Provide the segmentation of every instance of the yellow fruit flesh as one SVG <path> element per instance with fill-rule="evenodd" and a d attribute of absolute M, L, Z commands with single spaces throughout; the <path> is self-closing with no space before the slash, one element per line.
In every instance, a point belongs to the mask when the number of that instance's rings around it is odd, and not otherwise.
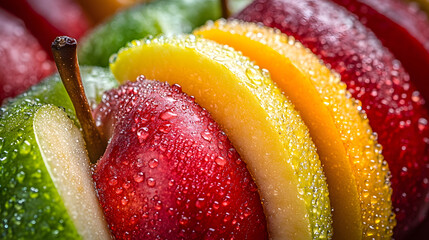
<path fill-rule="evenodd" d="M 267 73 L 263 73 L 245 57 L 231 49 L 204 39 L 197 38 L 191 35 L 172 38 L 160 38 L 149 40 L 135 41 L 126 49 L 120 51 L 111 64 L 111 70 L 120 82 L 135 80 L 137 76 L 142 74 L 149 78 L 181 85 L 184 92 L 194 96 L 199 104 L 208 110 L 216 121 L 220 124 L 239 153 L 246 163 L 258 186 L 266 215 L 270 237 L 274 239 L 297 239 L 328 238 L 331 234 L 331 217 L 328 192 L 325 180 L 317 154 L 306 127 L 292 105 L 272 82 Z"/>
<path fill-rule="evenodd" d="M 391 193 L 388 168 L 381 154 L 381 150 L 365 116 L 360 110 L 359 102 L 357 102 L 348 95 L 345 84 L 341 82 L 338 75 L 334 74 L 314 55 L 299 43 L 275 30 L 259 26 L 255 24 L 232 21 L 219 20 L 213 24 L 209 24 L 195 31 L 194 33 L 222 44 L 226 44 L 242 52 L 260 66 L 269 70 L 273 79 L 291 100 L 303 117 L 304 122 L 309 126 L 310 133 L 318 149 L 327 179 L 330 193 L 331 204 L 334 210 L 333 215 L 334 239 L 355 239 L 391 236 L 393 227 L 395 223 L 390 199 Z"/>

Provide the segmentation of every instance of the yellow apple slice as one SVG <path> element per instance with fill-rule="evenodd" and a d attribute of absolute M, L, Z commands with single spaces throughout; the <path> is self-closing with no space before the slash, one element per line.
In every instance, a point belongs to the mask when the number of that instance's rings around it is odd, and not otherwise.
<path fill-rule="evenodd" d="M 148 78 L 181 85 L 184 92 L 194 96 L 197 102 L 211 113 L 213 117 L 222 127 L 246 163 L 258 186 L 267 219 L 270 237 L 274 239 L 292 239 L 331 238 L 331 212 L 327 187 L 319 159 L 306 127 L 293 106 L 273 83 L 268 73 L 262 71 L 245 57 L 231 48 L 191 35 L 172 37 L 161 37 L 132 42 L 129 46 L 111 58 L 111 70 L 120 82 L 133 81 L 141 74 Z"/>
<path fill-rule="evenodd" d="M 252 23 L 247 23 L 235 20 L 230 21 L 220 20 L 197 29 L 194 33 L 222 44 L 226 44 L 241 52 L 260 66 L 266 69 L 272 74 L 272 78 L 290 99 L 302 116 L 318 149 L 327 179 L 333 211 L 333 219 L 334 239 L 359 239 L 367 237 L 390 237 L 395 223 L 391 202 L 391 192 L 389 180 L 389 169 L 381 154 L 381 150 L 367 120 L 365 115 L 360 109 L 360 103 L 349 96 L 345 84 L 340 81 L 339 75 L 333 73 L 309 50 L 292 38 L 275 30 Z"/>

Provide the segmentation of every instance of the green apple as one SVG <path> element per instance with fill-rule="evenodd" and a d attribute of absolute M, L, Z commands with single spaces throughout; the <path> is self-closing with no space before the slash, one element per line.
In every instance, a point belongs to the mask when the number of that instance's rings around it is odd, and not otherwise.
<path fill-rule="evenodd" d="M 80 131 L 60 108 L 52 105 L 44 105 L 30 101 L 23 101 L 18 105 L 12 105 L 3 112 L 0 121 L 2 128 L 1 134 L 0 167 L 0 186 L 2 190 L 0 194 L 1 218 L 0 226 L 2 239 L 28 239 L 36 236 L 51 239 L 57 238 L 70 239 L 109 239 L 110 235 L 101 210 L 99 206 L 92 181 L 88 158 Z"/>
<path fill-rule="evenodd" d="M 106 22 L 98 27 L 82 40 L 79 51 L 79 59 L 81 64 L 85 65 L 108 66 L 110 56 L 115 53 L 129 42 L 135 39 L 140 39 L 149 35 L 185 33 L 189 33 L 195 28 L 203 24 L 209 20 L 214 20 L 221 17 L 221 6 L 219 0 L 160 0 L 135 6 L 117 14 Z"/>
<path fill-rule="evenodd" d="M 12 105 L 18 105 L 25 101 L 32 101 L 43 104 L 52 104 L 64 108 L 66 112 L 72 120 L 79 124 L 75 115 L 74 108 L 59 75 L 55 74 L 45 79 L 38 84 L 31 87 L 28 91 L 9 101 L 6 105 L 6 107 Z M 91 106 L 94 107 L 101 101 L 102 94 L 106 91 L 119 86 L 117 81 L 108 69 L 97 67 L 82 66 L 80 70 L 82 75 L 82 82 L 84 86 L 86 96 Z"/>
<path fill-rule="evenodd" d="M 27 92 L 10 101 L 0 111 L 0 196 L 1 222 L 0 220 L 1 239 L 28 239 L 36 236 L 51 239 L 57 238 L 68 239 L 110 239 L 110 234 L 99 206 L 93 183 L 87 154 L 82 136 L 78 128 L 73 106 L 63 85 L 58 75 L 54 75 L 33 87 Z M 95 103 L 100 100 L 100 96 L 104 90 L 117 86 L 117 82 L 107 70 L 99 68 L 83 68 L 82 72 L 84 85 L 90 101 Z"/>

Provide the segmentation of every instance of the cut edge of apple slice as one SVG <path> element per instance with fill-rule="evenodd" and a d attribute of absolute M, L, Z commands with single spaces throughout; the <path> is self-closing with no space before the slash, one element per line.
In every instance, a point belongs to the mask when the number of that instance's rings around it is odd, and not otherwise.
<path fill-rule="evenodd" d="M 320 237 L 329 238 L 331 234 L 331 212 L 326 182 L 321 165 L 307 129 L 294 107 L 274 84 L 267 73 L 262 71 L 247 58 L 229 47 L 223 46 L 212 41 L 190 35 L 183 35 L 172 37 L 162 37 L 134 41 L 111 58 L 111 70 L 120 82 L 133 81 L 140 75 L 144 75 L 148 78 L 181 85 L 184 92 L 195 97 L 197 102 L 209 111 L 216 122 L 219 123 L 247 165 L 258 186 L 267 220 L 270 237 L 274 239 L 304 239 Z"/>
<path fill-rule="evenodd" d="M 83 239 L 111 239 L 110 233 L 102 211 L 98 201 L 89 163 L 89 159 L 85 147 L 83 137 L 78 129 L 62 110 L 52 105 L 44 105 L 35 113 L 33 124 L 35 136 L 37 142 L 45 165 L 58 192 L 61 197 L 69 215 L 73 222 L 78 232 Z"/>

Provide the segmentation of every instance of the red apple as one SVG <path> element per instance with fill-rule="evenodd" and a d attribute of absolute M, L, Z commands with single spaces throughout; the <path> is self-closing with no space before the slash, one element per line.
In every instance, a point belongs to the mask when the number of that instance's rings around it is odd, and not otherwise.
<path fill-rule="evenodd" d="M 41 47 L 37 40 L 31 35 L 20 20 L 0 8 L 0 80 L 0 105 L 4 99 L 18 95 L 28 88 L 53 72 L 55 68 L 52 62 L 48 60 L 48 55 Z"/>
<path fill-rule="evenodd" d="M 102 207 L 112 232 L 117 239 L 141 239 L 145 238 L 176 239 L 268 239 L 265 217 L 257 188 L 245 165 L 225 135 L 211 118 L 208 112 L 195 103 L 194 99 L 184 94 L 179 86 L 146 80 L 141 76 L 137 82 L 125 84 L 118 89 L 108 92 L 94 114 L 96 121 L 107 137 L 111 139 L 105 153 L 95 168 L 94 178 Z"/>
<path fill-rule="evenodd" d="M 429 22 L 424 13 L 414 6 L 397 0 L 332 0 L 346 8 L 357 16 L 363 24 L 372 30 L 381 41 L 394 55 L 403 64 L 406 71 L 410 74 L 411 80 L 418 88 L 426 100 L 429 100 L 429 72 L 427 68 L 429 65 Z"/>
<path fill-rule="evenodd" d="M 51 42 L 58 36 L 67 35 L 79 39 L 88 30 L 90 25 L 80 6 L 72 0 L 16 0 L 8 1 L 0 1 L 0 6 L 23 20 L 26 26 L 37 39 L 45 50 L 50 53 Z"/>
<path fill-rule="evenodd" d="M 383 147 L 383 154 L 389 165 L 392 176 L 391 180 L 393 191 L 392 198 L 398 224 L 395 230 L 396 237 L 400 237 L 423 220 L 426 214 L 428 202 L 425 198 L 429 189 L 429 156 L 428 152 L 429 132 L 427 124 L 429 116 L 420 93 L 415 88 L 401 64 L 381 43 L 372 32 L 362 25 L 357 18 L 343 8 L 331 2 L 324 0 L 313 1 L 309 0 L 256 0 L 239 14 L 238 18 L 247 21 L 262 22 L 266 25 L 277 28 L 283 32 L 294 37 L 309 48 L 341 75 L 343 81 L 348 84 L 348 89 L 354 97 L 360 100 L 374 131 L 378 133 L 378 138 Z"/>

